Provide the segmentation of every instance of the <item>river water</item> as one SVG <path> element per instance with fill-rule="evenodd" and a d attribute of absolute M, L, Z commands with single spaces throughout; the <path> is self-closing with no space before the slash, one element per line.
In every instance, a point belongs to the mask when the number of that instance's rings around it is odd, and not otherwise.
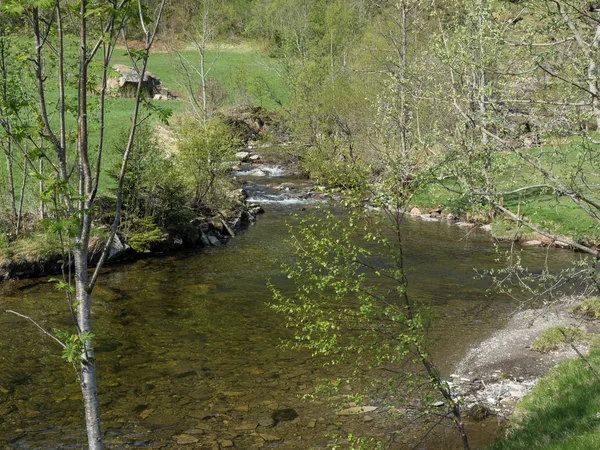
<path fill-rule="evenodd" d="M 341 369 L 326 367 L 306 353 L 279 350 L 279 340 L 290 335 L 283 322 L 265 305 L 271 298 L 265 282 L 269 279 L 284 289 L 290 289 L 279 265 L 291 255 L 286 242 L 287 224 L 297 221 L 289 213 L 309 214 L 312 200 L 303 199 L 302 182 L 280 177 L 281 171 L 270 170 L 271 177 L 257 178 L 249 189 L 253 198 L 264 205 L 266 212 L 257 223 L 224 246 L 155 257 L 107 267 L 94 294 L 93 317 L 97 340 L 99 391 L 107 448 L 226 448 L 232 443 L 238 449 L 263 448 L 300 449 L 326 448 L 338 433 L 355 432 L 383 438 L 389 424 L 374 413 L 375 421 L 365 424 L 360 417 L 336 417 L 335 407 L 320 399 L 309 401 L 301 399 L 319 381 Z M 433 354 L 442 371 L 447 372 L 461 359 L 469 345 L 480 341 L 504 324 L 504 318 L 518 306 L 512 300 L 498 296 L 485 296 L 489 280 L 474 278 L 474 268 L 492 268 L 496 254 L 489 235 L 477 231 L 469 233 L 447 222 L 427 223 L 413 218 L 405 224 L 407 265 L 415 268 L 410 279 L 412 294 L 431 304 L 435 319 Z M 83 448 L 85 440 L 80 391 L 71 368 L 61 360 L 59 348 L 28 323 L 9 315 L 0 315 L 0 449 L 56 449 Z M 0 285 L 1 306 L 35 317 L 46 329 L 69 327 L 70 321 L 61 295 L 44 279 L 7 282 Z M 533 248 L 525 252 L 528 267 L 540 267 L 547 250 Z M 551 256 L 557 266 L 567 265 L 574 254 L 551 249 Z M 483 442 L 493 433 L 479 430 Z"/>

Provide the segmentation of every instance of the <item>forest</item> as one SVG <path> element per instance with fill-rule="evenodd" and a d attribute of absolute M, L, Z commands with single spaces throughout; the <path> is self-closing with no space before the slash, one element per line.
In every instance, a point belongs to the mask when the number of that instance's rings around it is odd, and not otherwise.
<path fill-rule="evenodd" d="M 236 174 L 254 151 L 261 163 L 283 168 L 311 185 L 311 198 L 334 198 L 335 211 L 319 207 L 291 228 L 290 248 L 296 260 L 283 260 L 282 271 L 293 287 L 292 291 L 269 278 L 270 308 L 294 331 L 283 347 L 304 350 L 333 364 L 356 364 L 362 374 L 376 366 L 391 373 L 359 401 L 385 388 L 420 412 L 400 415 L 385 439 L 350 435 L 338 437 L 331 448 L 406 448 L 393 445 L 419 445 L 439 423 L 457 431 L 454 447 L 469 449 L 468 422 L 474 419 L 435 365 L 427 332 L 437 314 L 408 287 L 411 276 L 404 253 L 406 216 L 459 223 L 467 235 L 484 228 L 498 246 L 495 268 L 485 272 L 495 292 L 520 301 L 522 308 L 556 305 L 576 291 L 581 302 L 571 310 L 600 318 L 598 263 L 600 227 L 600 3 L 585 0 L 3 0 L 0 11 L 0 280 L 55 275 L 50 281 L 66 301 L 70 332 L 52 328 L 0 298 L 0 312 L 31 323 L 63 349 L 63 357 L 73 368 L 83 396 L 89 448 L 104 449 L 97 392 L 91 305 L 106 263 L 125 248 L 131 258 L 223 243 L 255 220 L 262 207 L 250 201 Z M 497 448 L 595 448 L 597 417 L 578 417 L 576 430 L 557 447 L 548 447 L 547 436 L 570 433 L 564 423 L 530 434 L 526 423 L 514 426 Z M 575 365 L 564 368 L 570 387 L 585 379 L 581 392 L 598 391 L 597 338 L 558 326 L 556 339 L 573 348 L 585 374 L 572 375 Z M 522 258 L 519 244 L 546 252 L 540 267 L 530 269 Z M 574 254 L 574 265 L 556 270 L 552 256 L 557 247 Z M 394 440 L 399 432 L 420 437 L 413 442 Z M 523 406 L 524 418 L 539 414 L 535 406 Z M 420 399 L 405 398 L 401 386 Z M 364 379 L 351 372 L 347 380 Z"/>

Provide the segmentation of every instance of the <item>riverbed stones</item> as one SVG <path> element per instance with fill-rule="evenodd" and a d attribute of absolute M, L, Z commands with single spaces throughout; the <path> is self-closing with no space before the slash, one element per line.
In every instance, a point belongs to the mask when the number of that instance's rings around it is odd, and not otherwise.
<path fill-rule="evenodd" d="M 268 442 L 273 442 L 280 441 L 281 439 L 281 438 L 275 435 L 267 434 L 263 433 L 259 433 L 259 436 L 263 439 Z"/>
<path fill-rule="evenodd" d="M 353 406 L 355 407 L 348 408 L 338 412 L 337 411 L 335 415 L 344 416 L 356 415 L 364 413 L 372 412 L 378 409 L 377 407 L 371 406 Z"/>
<path fill-rule="evenodd" d="M 261 416 L 259 419 L 259 425 L 263 427 L 272 427 L 275 425 L 275 421 L 271 415 L 264 415 L 266 416 Z"/>
<path fill-rule="evenodd" d="M 183 434 L 179 435 L 173 436 L 173 438 L 179 446 L 180 445 L 186 445 L 195 444 L 199 442 L 199 439 L 191 435 L 186 434 Z"/>

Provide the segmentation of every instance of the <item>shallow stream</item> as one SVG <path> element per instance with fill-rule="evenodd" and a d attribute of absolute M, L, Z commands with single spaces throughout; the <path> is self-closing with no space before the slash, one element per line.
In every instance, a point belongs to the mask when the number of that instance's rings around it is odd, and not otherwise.
<path fill-rule="evenodd" d="M 300 399 L 333 370 L 304 353 L 279 350 L 279 339 L 289 335 L 282 320 L 265 305 L 271 298 L 265 282 L 269 279 L 285 289 L 288 281 L 281 273 L 279 264 L 291 254 L 284 240 L 287 235 L 287 224 L 297 221 L 289 213 L 308 214 L 312 203 L 323 201 L 321 197 L 308 195 L 305 183 L 273 169 L 247 186 L 252 199 L 264 205 L 266 212 L 254 225 L 224 246 L 160 256 L 107 267 L 94 294 L 93 318 L 97 339 L 99 391 L 107 448 L 219 448 L 226 448 L 232 443 L 238 449 L 263 448 L 300 449 L 325 448 L 337 433 L 352 432 L 384 437 L 387 424 L 374 413 L 372 422 L 366 424 L 361 417 L 339 417 L 326 402 Z M 470 344 L 478 342 L 503 325 L 505 317 L 518 306 L 507 298 L 485 295 L 490 280 L 474 279 L 474 268 L 492 268 L 496 254 L 489 235 L 478 231 L 469 233 L 447 222 L 425 222 L 412 218 L 406 224 L 406 251 L 409 265 L 415 269 L 410 279 L 412 294 L 432 304 L 436 318 L 433 336 L 437 338 L 433 352 L 440 368 L 447 374 L 460 359 Z M 55 449 L 82 448 L 85 440 L 80 391 L 71 368 L 61 360 L 59 348 L 28 323 L 8 315 L 0 315 L 0 449 Z M 44 279 L 0 283 L 1 306 L 33 316 L 47 329 L 69 327 L 70 321 L 61 295 Z M 540 266 L 547 250 L 534 248 L 525 251 L 528 267 Z M 567 265 L 574 255 L 568 251 L 550 250 L 556 266 Z M 481 443 L 494 434 L 479 430 Z"/>

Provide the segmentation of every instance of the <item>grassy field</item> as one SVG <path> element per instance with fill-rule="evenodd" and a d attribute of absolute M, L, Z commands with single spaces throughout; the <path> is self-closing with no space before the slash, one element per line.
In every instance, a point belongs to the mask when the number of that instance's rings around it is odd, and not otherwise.
<path fill-rule="evenodd" d="M 512 420 L 512 424 L 507 437 L 498 442 L 492 449 L 496 450 L 521 450 L 525 449 L 562 450 L 590 450 L 600 448 L 600 383 L 582 360 L 572 360 L 561 364 L 540 380 L 534 390 L 519 403 Z M 600 367 L 600 351 L 596 350 L 590 353 L 589 358 L 594 367 Z"/>
<path fill-rule="evenodd" d="M 275 111 L 287 102 L 287 90 L 283 80 L 272 68 L 277 68 L 277 62 L 268 58 L 251 47 L 240 46 L 208 49 L 206 57 L 207 64 L 214 63 L 208 77 L 217 81 L 222 88 L 225 96 L 222 108 L 228 108 L 243 103 L 249 103 Z M 120 137 L 129 127 L 134 100 L 122 98 L 107 98 L 107 106 L 103 168 L 100 190 L 100 195 L 110 195 L 115 183 L 107 174 L 107 170 L 115 166 L 121 160 L 118 146 Z M 177 69 L 177 56 L 166 52 L 151 53 L 147 69 L 161 79 L 168 88 L 178 96 L 176 100 L 158 102 L 160 106 L 171 109 L 175 116 L 184 112 L 187 107 L 183 85 L 183 77 Z M 115 49 L 111 65 L 119 64 L 132 65 L 124 49 Z M 35 209 L 39 201 L 35 192 L 27 192 L 26 196 L 25 209 Z M 192 49 L 182 50 L 182 55 L 193 64 L 199 64 L 198 52 Z M 90 148 L 94 150 L 98 137 L 98 129 L 94 127 L 94 121 L 90 119 Z M 56 90 L 50 89 L 47 96 L 48 105 L 55 105 L 58 95 Z M 76 121 L 73 115 L 67 115 L 67 125 L 70 132 L 75 132 Z M 18 187 L 22 178 L 18 156 L 16 162 L 15 180 Z M 0 192 L 0 208 L 5 209 L 3 202 L 7 201 L 7 192 Z M 74 102 L 76 97 L 76 90 L 72 87 L 65 92 Z M 0 167 L 0 179 L 7 179 L 6 168 L 3 163 Z M 94 96 L 90 100 L 90 118 L 94 117 Z M 76 46 L 71 43 L 69 53 L 75 56 Z M 52 122 L 57 126 L 58 120 L 55 114 Z M 151 123 L 157 124 L 156 119 L 150 118 Z M 52 84 L 48 82 L 48 87 L 53 88 Z M 7 188 L 1 185 L 0 189 Z"/>
<path fill-rule="evenodd" d="M 570 237 L 576 240 L 591 244 L 600 242 L 600 230 L 597 223 L 568 197 L 555 195 L 550 189 L 534 189 L 503 196 L 503 205 L 515 214 L 519 212 L 520 216 L 550 233 Z M 535 156 L 541 155 L 541 160 L 551 173 L 566 187 L 578 186 L 589 196 L 597 201 L 600 201 L 600 176 L 596 168 L 597 164 L 596 157 L 586 152 L 581 152 L 581 147 L 575 142 L 571 142 L 527 150 L 530 155 Z M 537 170 L 526 164 L 515 154 L 498 154 L 495 162 L 501 169 L 496 176 L 496 190 L 502 192 L 514 191 L 522 187 L 540 184 L 550 184 Z M 472 205 L 467 204 L 466 199 L 439 184 L 428 187 L 414 198 L 414 204 L 424 210 L 441 206 L 445 206 L 444 213 L 450 212 L 475 221 L 489 221 L 489 218 L 468 215 Z M 492 221 L 494 235 L 498 238 L 510 240 L 515 236 L 516 227 L 514 223 L 500 217 Z M 535 234 L 523 227 L 519 232 L 519 237 L 524 240 L 537 238 Z M 449 181 L 446 186 L 460 191 L 464 186 L 454 185 Z"/>

